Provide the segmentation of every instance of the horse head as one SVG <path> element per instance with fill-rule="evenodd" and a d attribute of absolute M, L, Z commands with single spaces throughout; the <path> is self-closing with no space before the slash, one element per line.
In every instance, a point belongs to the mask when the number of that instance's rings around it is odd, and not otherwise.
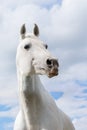
<path fill-rule="evenodd" d="M 52 77 L 58 75 L 58 70 L 59 64 L 57 59 L 51 55 L 50 51 L 49 53 L 47 46 L 48 47 L 44 42 L 39 39 L 39 29 L 37 25 L 35 24 L 33 31 L 33 33 L 26 33 L 26 29 L 25 24 L 23 24 L 20 30 L 20 36 L 21 38 L 20 43 L 17 49 L 17 54 L 16 61 L 18 69 L 20 72 L 25 74 L 26 75 L 38 74 L 42 75 L 46 75 L 51 78 Z"/>

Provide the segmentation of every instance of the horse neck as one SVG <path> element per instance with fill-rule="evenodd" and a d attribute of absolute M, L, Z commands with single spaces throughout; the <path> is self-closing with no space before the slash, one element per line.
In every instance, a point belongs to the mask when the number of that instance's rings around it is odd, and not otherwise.
<path fill-rule="evenodd" d="M 37 118 L 35 112 L 36 114 L 36 104 L 40 103 L 42 99 L 42 95 L 43 87 L 38 76 L 39 75 L 33 75 L 25 76 L 24 74 L 18 73 L 18 77 L 19 89 L 20 105 L 22 112 L 24 116 L 24 118 L 26 122 L 27 128 L 30 129 L 29 123 L 30 124 L 32 124 L 36 122 L 36 124 L 38 124 L 38 120 L 36 120 Z M 38 130 L 35 128 L 34 128 L 34 129 Z"/>
<path fill-rule="evenodd" d="M 35 102 L 40 102 L 42 100 L 42 96 L 43 94 L 44 88 L 42 84 L 38 75 L 29 75 L 27 76 L 23 74 L 18 71 L 18 84 L 19 94 L 20 104 L 21 110 L 22 108 L 24 112 L 25 111 L 29 109 L 31 110 L 32 109 Z"/>
<path fill-rule="evenodd" d="M 40 90 L 42 85 L 40 79 L 38 75 L 29 75 L 27 76 L 19 72 L 18 73 L 18 83 L 19 89 L 19 93 L 22 93 L 30 95 L 35 94 L 39 94 Z"/>

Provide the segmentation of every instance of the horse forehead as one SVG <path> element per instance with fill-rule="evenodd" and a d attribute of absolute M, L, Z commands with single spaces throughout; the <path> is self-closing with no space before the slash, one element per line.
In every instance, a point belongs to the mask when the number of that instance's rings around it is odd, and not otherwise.
<path fill-rule="evenodd" d="M 26 33 L 25 36 L 25 38 L 29 38 L 36 39 L 38 38 L 32 33 Z"/>
<path fill-rule="evenodd" d="M 27 44 L 32 44 L 32 48 L 34 46 L 38 47 L 38 46 L 43 48 L 43 43 L 44 45 L 43 41 L 41 41 L 38 37 L 36 38 L 37 37 L 30 35 L 28 35 L 25 37 L 26 38 L 20 41 L 20 45 L 18 46 L 22 47 Z"/>
<path fill-rule="evenodd" d="M 34 44 L 38 46 L 43 45 L 43 41 L 42 41 L 37 37 L 32 34 L 30 35 L 31 34 L 27 35 L 26 34 L 24 44 L 30 43 L 34 45 Z"/>
<path fill-rule="evenodd" d="M 28 39 L 34 40 L 40 42 L 42 42 L 39 38 L 32 33 L 27 33 L 25 36 L 25 38 L 30 38 Z"/>

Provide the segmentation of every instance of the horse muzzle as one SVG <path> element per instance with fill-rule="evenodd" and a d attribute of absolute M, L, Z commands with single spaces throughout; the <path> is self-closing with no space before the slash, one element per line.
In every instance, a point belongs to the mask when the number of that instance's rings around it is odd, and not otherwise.
<path fill-rule="evenodd" d="M 58 68 L 53 68 L 49 71 L 48 76 L 50 78 L 58 75 Z"/>
<path fill-rule="evenodd" d="M 50 78 L 58 75 L 58 71 L 59 65 L 58 61 L 55 59 L 47 59 L 47 63 L 48 69 L 49 70 L 48 73 L 48 77 Z"/>

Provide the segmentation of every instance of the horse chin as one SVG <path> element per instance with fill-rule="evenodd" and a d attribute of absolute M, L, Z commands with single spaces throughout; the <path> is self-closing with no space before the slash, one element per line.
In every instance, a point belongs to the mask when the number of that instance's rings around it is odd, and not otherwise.
<path fill-rule="evenodd" d="M 54 74 L 55 73 L 49 73 L 47 76 L 50 78 L 54 77 L 58 75 L 58 73 Z"/>
<path fill-rule="evenodd" d="M 49 71 L 47 74 L 48 77 L 51 78 L 58 75 L 58 71 L 56 71 L 52 70 L 54 71 Z"/>

